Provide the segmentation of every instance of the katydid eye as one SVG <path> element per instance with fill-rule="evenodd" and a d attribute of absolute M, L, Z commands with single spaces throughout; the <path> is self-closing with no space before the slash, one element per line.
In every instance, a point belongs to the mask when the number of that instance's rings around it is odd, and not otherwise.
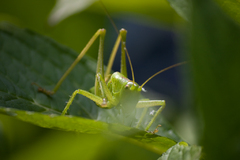
<path fill-rule="evenodd" d="M 126 84 L 125 89 L 128 89 L 129 87 L 129 85 L 127 85 Z"/>

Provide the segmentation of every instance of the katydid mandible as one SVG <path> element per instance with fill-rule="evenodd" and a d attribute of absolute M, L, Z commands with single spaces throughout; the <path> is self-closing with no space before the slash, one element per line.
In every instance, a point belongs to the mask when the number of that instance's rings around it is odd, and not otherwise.
<path fill-rule="evenodd" d="M 99 29 L 93 36 L 79 55 L 76 59 L 64 74 L 51 92 L 38 86 L 38 91 L 43 93 L 47 95 L 51 95 L 55 93 L 58 89 L 64 80 L 76 65 L 86 53 L 91 46 L 98 37 L 100 37 L 99 48 L 95 81 L 94 91 L 87 91 L 80 89 L 75 90 L 66 105 L 62 113 L 62 116 L 66 114 L 76 95 L 80 94 L 90 99 L 95 102 L 98 106 L 102 108 L 109 109 L 116 106 L 121 106 L 122 108 L 123 114 L 128 114 L 136 108 L 145 108 L 138 122 L 137 127 L 140 125 L 142 120 L 146 113 L 148 107 L 160 106 L 151 120 L 145 129 L 147 131 L 155 120 L 165 107 L 165 100 L 158 100 L 140 99 L 141 93 L 145 84 L 151 79 L 162 72 L 174 67 L 181 65 L 187 62 L 178 63 L 159 71 L 145 81 L 142 85 L 138 85 L 135 81 L 132 66 L 129 55 L 126 48 L 126 35 L 127 31 L 125 29 L 121 29 L 112 51 L 107 68 L 106 72 L 104 72 L 103 57 L 103 52 L 104 38 L 106 33 L 106 29 Z M 121 68 L 120 72 L 115 72 L 112 74 L 110 74 L 113 62 L 120 42 L 121 42 Z M 132 73 L 132 80 L 127 79 L 126 54 L 129 61 Z"/>

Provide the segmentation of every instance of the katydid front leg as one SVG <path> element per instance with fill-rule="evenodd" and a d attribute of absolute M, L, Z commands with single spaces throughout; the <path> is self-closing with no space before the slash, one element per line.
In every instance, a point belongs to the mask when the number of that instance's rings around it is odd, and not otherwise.
<path fill-rule="evenodd" d="M 93 101 L 101 108 L 109 109 L 117 105 L 119 102 L 111 93 L 107 87 L 107 86 L 104 79 L 103 78 L 99 72 L 96 76 L 100 87 L 100 92 L 101 92 L 103 96 L 98 96 L 94 94 L 84 90 L 79 89 L 75 91 L 74 91 L 66 105 L 62 113 L 62 115 L 64 115 L 68 112 L 67 111 L 72 103 L 74 99 L 77 94 L 80 94 L 92 100 Z M 104 97 L 105 96 L 107 97 Z"/>

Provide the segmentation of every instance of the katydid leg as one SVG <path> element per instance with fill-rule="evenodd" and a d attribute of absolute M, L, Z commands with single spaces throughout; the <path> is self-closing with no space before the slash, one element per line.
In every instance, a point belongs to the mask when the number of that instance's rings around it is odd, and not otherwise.
<path fill-rule="evenodd" d="M 104 76 L 104 71 L 103 56 L 104 40 L 106 32 L 104 29 L 104 32 L 100 35 L 99 46 L 98 56 L 97 63 L 96 74 L 100 74 Z M 99 88 L 99 83 L 96 75 L 95 82 L 95 94 L 96 96 L 100 96 L 104 93 L 101 93 L 101 90 Z"/>
<path fill-rule="evenodd" d="M 120 31 L 121 39 L 122 39 L 121 44 L 121 65 L 120 72 L 126 77 L 128 77 L 127 74 L 126 57 L 125 49 L 126 47 L 126 37 L 127 31 L 125 29 L 121 29 Z"/>
<path fill-rule="evenodd" d="M 97 96 L 89 92 L 84 90 L 79 89 L 75 91 L 74 91 L 66 105 L 62 113 L 62 115 L 64 115 L 68 112 L 67 111 L 72 103 L 74 99 L 77 94 L 80 94 L 90 99 L 99 105 L 99 107 L 104 108 L 112 108 L 112 104 L 111 103 L 107 103 L 109 102 L 104 98 Z"/>
<path fill-rule="evenodd" d="M 110 74 L 110 72 L 112 68 L 113 63 L 117 52 L 117 50 L 119 46 L 120 40 L 121 42 L 121 65 L 120 72 L 126 77 L 127 77 L 127 73 L 126 60 L 125 47 L 126 49 L 126 37 L 127 31 L 125 29 L 121 29 L 119 32 L 119 34 L 114 46 L 110 57 L 109 60 L 107 68 L 105 75 L 105 77 Z"/>
<path fill-rule="evenodd" d="M 112 107 L 117 105 L 119 102 L 112 94 L 108 88 L 106 84 L 104 79 L 103 78 L 101 74 L 97 74 L 96 76 L 98 80 L 100 86 L 99 88 L 104 95 L 103 95 L 107 100 L 108 101 L 112 104 Z"/>
<path fill-rule="evenodd" d="M 61 78 L 56 85 L 53 90 L 53 93 L 55 93 L 58 89 L 62 83 L 68 75 L 76 65 L 82 58 L 87 52 L 92 45 L 98 37 L 100 35 L 105 35 L 106 30 L 104 29 L 99 29 L 93 36 L 89 41 L 82 51 L 81 52 L 72 64 L 64 74 Z"/>
<path fill-rule="evenodd" d="M 156 112 L 151 120 L 148 124 L 146 128 L 145 129 L 146 131 L 149 130 L 149 129 L 153 123 L 156 119 L 157 117 L 162 111 L 165 107 L 165 100 L 140 100 L 137 105 L 136 108 L 145 108 L 144 110 L 137 125 L 137 127 L 139 127 L 141 122 L 142 122 L 143 119 L 146 114 L 147 109 L 146 108 L 156 106 L 161 106 Z"/>
<path fill-rule="evenodd" d="M 93 36 L 89 41 L 82 51 L 80 53 L 78 56 L 72 64 L 63 75 L 60 79 L 55 86 L 53 90 L 50 91 L 45 89 L 41 87 L 35 83 L 32 84 L 39 86 L 38 87 L 38 91 L 43 93 L 47 95 L 51 95 L 55 94 L 58 89 L 61 85 L 62 83 L 68 75 L 76 65 L 79 62 L 89 49 L 98 37 L 100 35 L 105 35 L 105 29 L 99 29 Z"/>
<path fill-rule="evenodd" d="M 105 79 L 107 77 L 111 77 L 108 75 L 110 75 L 112 68 L 114 60 L 116 56 L 117 51 L 121 40 L 121 36 L 119 34 L 115 43 L 111 53 L 110 56 L 107 67 L 104 77 L 105 75 Z"/>
<path fill-rule="evenodd" d="M 96 78 L 98 82 L 99 86 L 99 90 L 101 94 L 101 96 L 98 96 L 94 94 L 84 90 L 79 89 L 75 91 L 74 91 L 66 105 L 62 113 L 62 115 L 64 115 L 68 112 L 67 111 L 72 103 L 74 99 L 77 94 L 80 94 L 90 99 L 96 103 L 97 103 L 99 107 L 104 108 L 111 108 L 118 104 L 118 101 L 113 97 L 111 93 L 107 87 L 107 86 L 104 79 L 103 78 L 99 72 L 96 76 Z"/>

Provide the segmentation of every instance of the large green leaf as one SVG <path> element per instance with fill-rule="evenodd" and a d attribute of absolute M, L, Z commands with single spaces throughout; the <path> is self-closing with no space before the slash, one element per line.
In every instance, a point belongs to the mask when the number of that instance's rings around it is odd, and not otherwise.
<path fill-rule="evenodd" d="M 14 109 L 6 108 L 0 108 L 0 113 L 3 113 L 7 115 L 13 116 L 21 120 L 32 123 L 45 128 L 51 128 L 63 130 L 68 131 L 72 131 L 80 133 L 86 133 L 91 134 L 104 133 L 114 137 L 117 135 L 124 136 L 125 140 L 132 143 L 143 147 L 159 154 L 161 154 L 167 150 L 167 149 L 176 144 L 176 142 L 168 138 L 159 136 L 136 129 L 117 124 L 109 124 L 102 122 L 83 118 L 79 117 L 69 116 L 61 116 L 54 114 L 47 115 L 29 111 L 23 111 Z"/>
<path fill-rule="evenodd" d="M 76 54 L 75 52 L 57 44 L 53 41 L 45 37 L 41 37 L 31 31 L 21 30 L 9 25 L 4 25 L 5 29 L 1 31 L 1 98 L 2 96 L 1 106 L 12 108 L 16 108 L 24 110 L 41 112 L 56 113 L 60 114 L 68 97 L 80 84 L 83 89 L 86 89 L 93 85 L 95 62 L 89 59 L 87 62 L 85 58 L 83 58 L 82 63 L 78 65 L 66 81 L 62 85 L 57 94 L 51 97 L 48 97 L 42 94 L 36 93 L 36 87 L 30 84 L 34 82 L 42 85 L 49 89 L 51 89 L 62 74 L 62 70 L 66 70 L 68 65 L 70 65 Z M 77 115 L 88 118 L 96 119 L 97 115 L 97 109 L 94 103 L 84 100 L 76 101 L 73 104 L 79 107 L 73 107 L 69 109 L 70 114 Z M 88 105 L 88 108 L 84 108 L 85 105 Z M 80 76 L 84 74 L 84 78 Z"/>

